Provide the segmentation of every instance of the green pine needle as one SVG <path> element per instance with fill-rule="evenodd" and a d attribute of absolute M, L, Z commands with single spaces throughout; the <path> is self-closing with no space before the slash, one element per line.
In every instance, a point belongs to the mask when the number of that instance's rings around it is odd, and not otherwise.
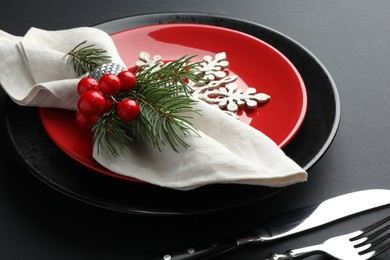
<path fill-rule="evenodd" d="M 190 122 L 194 114 L 200 114 L 193 106 L 198 102 L 192 98 L 190 94 L 190 89 L 186 83 L 186 79 L 190 79 L 195 82 L 199 83 L 201 79 L 199 71 L 195 69 L 196 63 L 188 64 L 190 58 L 183 57 L 158 70 L 151 68 L 142 69 L 136 74 L 137 84 L 133 90 L 129 92 L 121 92 L 114 96 L 115 100 L 119 101 L 125 98 L 132 98 L 140 105 L 140 115 L 133 121 L 126 123 L 120 120 L 116 115 L 116 105 L 114 104 L 111 111 L 100 117 L 98 121 L 93 128 L 94 136 L 93 142 L 98 144 L 98 148 L 106 144 L 114 156 L 119 155 L 113 144 L 114 142 L 126 149 L 132 145 L 135 140 L 143 142 L 150 142 L 156 148 L 160 150 L 162 145 L 170 145 L 174 151 L 179 152 L 180 148 L 188 148 L 189 145 L 186 140 L 186 136 L 190 134 L 198 134 L 195 126 Z"/>
<path fill-rule="evenodd" d="M 195 56 L 189 57 L 185 56 L 179 59 L 169 63 L 161 68 L 156 67 L 139 69 L 136 73 L 136 79 L 137 83 L 133 90 L 127 92 L 121 91 L 113 97 L 114 103 L 110 111 L 99 117 L 92 129 L 94 134 L 92 143 L 97 144 L 98 153 L 102 146 L 107 147 L 114 156 L 118 156 L 117 145 L 125 149 L 134 145 L 134 141 L 149 142 L 156 148 L 160 150 L 162 145 L 170 145 L 174 151 L 179 152 L 180 148 L 189 148 L 185 137 L 190 134 L 198 134 L 196 127 L 191 122 L 192 115 L 200 113 L 193 108 L 197 101 L 191 97 L 191 89 L 185 82 L 189 80 L 199 85 L 203 83 L 200 71 L 196 68 L 200 63 L 190 61 Z M 92 44 L 87 44 L 87 41 L 83 41 L 65 55 L 68 66 L 72 66 L 79 77 L 97 67 L 111 62 L 111 58 L 105 50 L 97 48 Z M 116 114 L 116 104 L 125 98 L 132 98 L 139 104 L 140 114 L 136 119 L 130 122 L 124 122 Z"/>
<path fill-rule="evenodd" d="M 67 59 L 68 66 L 72 64 L 75 72 L 78 77 L 88 72 L 91 72 L 93 69 L 106 63 L 110 63 L 112 58 L 108 55 L 106 50 L 98 48 L 95 48 L 93 44 L 86 45 L 87 41 L 83 41 L 65 55 L 65 57 L 69 55 L 68 61 Z"/>

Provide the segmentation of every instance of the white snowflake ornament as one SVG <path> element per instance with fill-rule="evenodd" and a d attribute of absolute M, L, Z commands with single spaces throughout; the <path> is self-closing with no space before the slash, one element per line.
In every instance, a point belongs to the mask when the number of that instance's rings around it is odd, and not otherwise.
<path fill-rule="evenodd" d="M 208 80 L 213 80 L 220 79 L 227 76 L 227 74 L 224 70 L 228 67 L 229 63 L 226 59 L 226 53 L 223 52 L 221 53 L 216 54 L 214 59 L 209 55 L 204 56 L 203 58 L 203 62 L 200 63 L 196 68 L 201 71 L 203 75 L 203 79 Z"/>
<path fill-rule="evenodd" d="M 270 100 L 270 96 L 264 93 L 256 93 L 256 88 L 249 88 L 244 91 L 238 87 L 235 82 L 239 77 L 235 75 L 230 75 L 225 71 L 229 65 L 225 51 L 217 54 L 214 57 L 207 55 L 203 57 L 203 61 L 199 63 L 196 67 L 202 77 L 203 84 L 199 86 L 190 80 L 187 84 L 192 90 L 192 96 L 196 99 L 202 100 L 210 104 L 215 104 L 226 113 L 238 119 L 237 112 L 240 108 L 245 107 L 249 109 L 255 109 L 261 104 L 268 102 Z M 156 55 L 152 58 L 149 53 L 141 52 L 139 56 L 140 60 L 136 62 L 136 66 L 141 67 L 153 67 L 157 70 L 164 66 L 161 55 Z"/>
<path fill-rule="evenodd" d="M 160 55 L 154 55 L 152 58 L 151 55 L 149 53 L 145 52 L 141 52 L 139 55 L 139 60 L 135 62 L 135 65 L 139 68 L 150 68 L 155 67 L 155 70 L 157 70 L 161 68 L 164 64 Z"/>
<path fill-rule="evenodd" d="M 225 109 L 231 112 L 236 112 L 245 105 L 249 109 L 255 109 L 259 104 L 267 102 L 270 98 L 270 96 L 266 94 L 262 93 L 256 94 L 256 89 L 252 88 L 248 88 L 245 92 L 237 87 L 236 83 L 230 83 L 225 86 L 214 90 L 208 91 L 199 97 L 208 103 L 213 104 L 217 104 L 221 109 Z"/>
<path fill-rule="evenodd" d="M 256 93 L 256 89 L 254 88 L 248 88 L 245 93 L 244 92 L 242 98 L 243 98 L 248 109 L 253 109 L 257 108 L 259 104 L 265 103 L 269 101 L 271 97 L 268 95 L 264 93 Z"/>

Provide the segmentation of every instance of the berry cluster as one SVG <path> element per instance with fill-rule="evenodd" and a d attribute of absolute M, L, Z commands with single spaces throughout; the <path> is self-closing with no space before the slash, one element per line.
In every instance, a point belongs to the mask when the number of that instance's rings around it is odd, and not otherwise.
<path fill-rule="evenodd" d="M 130 98 L 125 98 L 119 101 L 117 101 L 113 96 L 122 91 L 128 92 L 132 90 L 136 84 L 136 79 L 133 73 L 129 69 L 121 72 L 117 75 L 109 73 L 102 75 L 99 81 L 89 76 L 82 78 L 77 85 L 77 89 L 80 96 L 79 97 L 77 106 L 78 110 L 76 114 L 76 121 L 79 126 L 83 128 L 90 128 L 94 125 L 98 118 L 108 112 L 115 106 L 117 116 L 123 121 L 128 122 L 135 119 L 139 115 L 140 110 L 137 102 Z"/>

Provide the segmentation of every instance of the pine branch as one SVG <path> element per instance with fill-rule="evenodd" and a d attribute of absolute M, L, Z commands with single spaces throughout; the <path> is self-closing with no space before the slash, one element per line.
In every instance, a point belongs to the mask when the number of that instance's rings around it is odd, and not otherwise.
<path fill-rule="evenodd" d="M 94 136 L 93 141 L 99 146 L 107 145 L 113 155 L 117 157 L 118 153 L 113 144 L 114 142 L 125 149 L 130 146 L 135 140 L 152 143 L 155 148 L 161 150 L 161 145 L 170 145 L 174 151 L 179 152 L 180 147 L 186 148 L 190 147 L 186 140 L 186 136 L 190 134 L 198 134 L 196 128 L 191 122 L 192 115 L 200 113 L 193 108 L 197 101 L 192 98 L 186 80 L 189 79 L 194 82 L 200 82 L 201 78 L 200 73 L 195 68 L 198 63 L 189 63 L 191 58 L 184 57 L 180 59 L 172 62 L 160 69 L 150 68 L 143 69 L 137 72 L 137 84 L 132 92 L 121 92 L 114 96 L 114 100 L 119 101 L 125 98 L 132 98 L 140 105 L 140 114 L 137 119 L 127 123 L 120 120 L 115 113 L 116 105 L 114 104 L 110 112 L 100 117 L 98 121 L 93 128 Z"/>
<path fill-rule="evenodd" d="M 178 92 L 183 91 L 187 95 L 189 95 L 191 90 L 188 86 L 186 82 L 188 80 L 192 81 L 197 84 L 201 84 L 202 77 L 200 77 L 200 71 L 196 68 L 199 64 L 199 62 L 194 62 L 190 61 L 196 56 L 189 57 L 185 56 L 184 57 L 169 63 L 162 67 L 157 70 L 155 69 L 158 65 L 146 70 L 141 70 L 137 75 L 137 82 L 139 82 L 139 85 L 146 85 L 157 84 L 161 87 L 167 86 L 172 84 L 180 89 L 183 88 Z"/>
<path fill-rule="evenodd" d="M 189 145 L 186 141 L 186 136 L 190 134 L 197 134 L 197 130 L 191 122 L 192 115 L 200 113 L 193 108 L 197 101 L 191 97 L 191 89 L 186 82 L 191 81 L 201 86 L 202 77 L 200 72 L 196 67 L 200 64 L 190 60 L 195 56 L 189 57 L 185 56 L 157 69 L 157 66 L 139 69 L 136 73 L 137 85 L 130 91 L 122 91 L 112 97 L 115 102 L 110 111 L 99 117 L 92 129 L 94 134 L 92 143 L 97 144 L 98 153 L 101 147 L 106 146 L 114 156 L 118 156 L 117 145 L 125 149 L 129 148 L 135 140 L 152 143 L 155 148 L 161 150 L 161 145 L 170 145 L 174 151 L 178 152 L 181 146 L 188 149 Z M 92 44 L 87 45 L 84 40 L 64 56 L 68 56 L 67 65 L 73 67 L 78 77 L 93 70 L 97 67 L 112 61 L 105 50 L 97 48 Z M 116 111 L 117 104 L 124 98 L 131 98 L 139 104 L 140 114 L 134 121 L 124 122 L 117 116 Z"/>
<path fill-rule="evenodd" d="M 98 48 L 94 48 L 94 44 L 86 45 L 87 41 L 83 41 L 65 55 L 70 57 L 67 62 L 68 66 L 72 65 L 75 71 L 77 76 L 80 76 L 88 72 L 90 72 L 95 68 L 104 64 L 111 62 L 111 57 L 108 55 L 106 50 Z"/>
<path fill-rule="evenodd" d="M 101 146 L 107 146 L 109 150 L 114 156 L 118 156 L 118 153 L 115 147 L 114 143 L 116 143 L 123 147 L 126 147 L 135 140 L 129 136 L 125 131 L 126 127 L 126 123 L 122 121 L 117 117 L 114 109 L 111 110 L 99 118 L 93 127 L 92 130 L 94 134 L 93 137 L 93 143 L 97 143 L 97 152 L 99 153 Z"/>

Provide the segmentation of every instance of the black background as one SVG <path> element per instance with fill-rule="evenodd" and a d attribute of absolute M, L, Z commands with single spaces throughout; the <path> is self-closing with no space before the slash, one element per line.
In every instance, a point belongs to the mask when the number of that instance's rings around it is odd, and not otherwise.
<path fill-rule="evenodd" d="M 31 26 L 48 30 L 65 29 L 82 26 L 90 26 L 114 19 L 140 14 L 162 12 L 197 12 L 228 16 L 255 22 L 274 29 L 292 38 L 307 48 L 321 61 L 331 74 L 338 88 L 342 106 L 340 127 L 332 145 L 320 161 L 310 169 L 308 182 L 292 186 L 264 201 L 248 206 L 212 214 L 192 216 L 167 216 L 163 217 L 125 214 L 102 209 L 68 197 L 54 190 L 36 178 L 23 167 L 7 142 L 6 135 L 2 132 L 0 153 L 0 259 L 144 259 L 156 253 L 237 232 L 267 216 L 289 209 L 317 202 L 338 195 L 362 189 L 389 188 L 390 180 L 388 169 L 389 163 L 390 95 L 390 2 L 373 0 L 317 1 L 304 0 L 288 1 L 186 1 L 62 1 L 2 1 L 0 7 L 0 29 L 15 35 L 24 35 Z M 389 208 L 383 208 L 335 223 L 326 227 L 262 247 L 248 247 L 224 256 L 219 259 L 260 259 L 272 251 L 281 252 L 287 249 L 320 242 L 331 236 L 354 230 L 389 214 Z M 2 108 L 5 96 L 1 90 L 0 104 Z M 377 259 L 389 259 L 389 251 Z M 327 259 L 315 255 L 312 259 Z"/>

